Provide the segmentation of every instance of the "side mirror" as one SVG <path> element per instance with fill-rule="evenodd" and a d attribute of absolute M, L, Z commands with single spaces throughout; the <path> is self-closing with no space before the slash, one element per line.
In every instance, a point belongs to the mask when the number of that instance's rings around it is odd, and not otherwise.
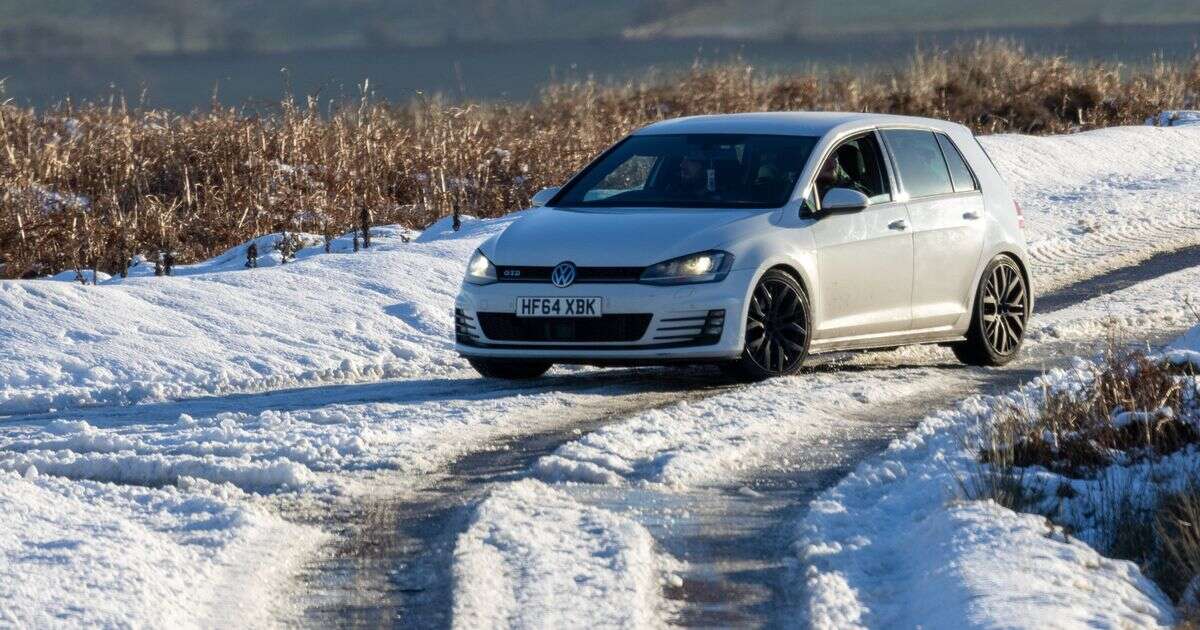
<path fill-rule="evenodd" d="M 859 211 L 866 208 L 870 202 L 866 195 L 856 190 L 845 188 L 831 188 L 822 199 L 822 210 L 832 212 L 850 212 Z"/>
<path fill-rule="evenodd" d="M 550 187 L 546 188 L 543 188 L 533 195 L 531 202 L 532 207 L 543 207 L 560 191 L 560 187 Z"/>

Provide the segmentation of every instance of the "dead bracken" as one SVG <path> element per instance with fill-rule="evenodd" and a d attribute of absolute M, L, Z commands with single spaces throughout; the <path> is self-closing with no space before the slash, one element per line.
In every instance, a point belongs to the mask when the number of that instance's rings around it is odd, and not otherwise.
<path fill-rule="evenodd" d="M 95 268 L 119 275 L 132 256 L 172 252 L 181 264 L 207 257 L 258 235 L 275 232 L 344 233 L 357 225 L 364 209 L 374 222 L 419 227 L 456 212 L 476 216 L 497 216 L 523 207 L 537 188 L 561 183 L 588 160 L 627 132 L 656 120 L 692 114 L 774 110 L 841 110 L 914 114 L 963 122 L 977 132 L 1057 133 L 1122 124 L 1140 124 L 1164 110 L 1194 107 L 1200 88 L 1200 60 L 1178 66 L 1155 60 L 1134 70 L 1117 64 L 1078 65 L 1057 57 L 1033 56 L 1008 41 L 986 41 L 949 51 L 918 52 L 899 70 L 866 74 L 835 71 L 771 76 L 742 63 L 695 67 L 680 76 L 656 76 L 640 82 L 606 86 L 591 81 L 550 85 L 534 103 L 451 104 L 426 97 L 404 104 L 363 99 L 339 103 L 288 97 L 269 110 L 217 106 L 187 114 L 142 108 L 121 99 L 81 104 L 68 101 L 42 112 L 0 103 L 0 277 L 36 276 L 68 269 Z"/>

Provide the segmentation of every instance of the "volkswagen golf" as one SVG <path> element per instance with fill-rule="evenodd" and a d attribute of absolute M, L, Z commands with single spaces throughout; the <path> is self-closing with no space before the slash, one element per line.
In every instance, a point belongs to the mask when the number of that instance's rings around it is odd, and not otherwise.
<path fill-rule="evenodd" d="M 985 151 L 967 127 L 934 119 L 853 113 L 755 113 L 681 118 L 648 125 L 615 144 L 560 187 L 541 190 L 533 197 L 532 208 L 478 248 L 469 262 L 455 308 L 456 349 L 484 376 L 510 379 L 538 377 L 556 363 L 607 365 L 713 363 L 746 379 L 795 374 L 809 354 L 925 343 L 947 344 L 961 361 L 973 365 L 1002 365 L 1017 356 L 1033 306 L 1022 213 Z"/>

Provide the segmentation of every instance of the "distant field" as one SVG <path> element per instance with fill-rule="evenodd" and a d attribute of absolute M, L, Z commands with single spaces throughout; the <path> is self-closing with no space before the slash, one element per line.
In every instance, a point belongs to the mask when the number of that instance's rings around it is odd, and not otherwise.
<path fill-rule="evenodd" d="M 216 107 L 184 115 L 112 102 L 35 109 L 0 103 L 0 273 L 0 277 L 36 275 L 87 266 L 118 274 L 130 256 L 174 250 L 180 263 L 205 258 L 256 235 L 285 230 L 338 234 L 354 225 L 366 208 L 373 223 L 397 223 L 418 228 L 455 211 L 478 216 L 498 216 L 525 206 L 539 187 L 561 183 L 590 158 L 631 130 L 655 120 L 691 114 L 770 110 L 838 110 L 907 113 L 960 121 L 980 132 L 1054 133 L 1123 124 L 1137 124 L 1164 109 L 1195 108 L 1200 88 L 1200 61 L 1176 64 L 1147 60 L 1142 68 L 1129 71 L 1113 64 L 1079 65 L 1060 57 L 1034 56 L 1011 44 L 983 42 L 950 52 L 925 51 L 892 70 L 868 73 L 772 73 L 741 64 L 706 66 L 614 85 L 583 81 L 553 84 L 531 103 L 448 103 L 432 97 L 394 102 L 348 94 L 341 100 L 290 98 L 251 108 Z"/>

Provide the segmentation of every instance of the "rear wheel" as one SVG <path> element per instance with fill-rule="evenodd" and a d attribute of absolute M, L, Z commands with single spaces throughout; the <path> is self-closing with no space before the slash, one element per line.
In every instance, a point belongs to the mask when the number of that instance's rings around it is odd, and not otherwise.
<path fill-rule="evenodd" d="M 472 357 L 467 359 L 475 370 L 484 377 L 511 380 L 520 380 L 537 378 L 542 375 L 552 367 L 552 362 L 500 359 Z"/>
<path fill-rule="evenodd" d="M 793 374 L 800 369 L 808 353 L 811 327 L 811 319 L 808 297 L 795 278 L 779 270 L 769 270 L 759 281 L 751 295 L 747 315 L 744 349 L 740 358 L 721 367 L 728 374 L 748 380 L 761 380 L 772 377 Z"/>
<path fill-rule="evenodd" d="M 1030 294 L 1023 275 L 1014 260 L 1008 256 L 999 256 L 990 262 L 984 271 L 973 306 L 972 317 L 966 340 L 951 346 L 958 359 L 968 365 L 991 366 L 1004 365 L 1016 357 L 1022 344 L 1030 313 Z"/>

